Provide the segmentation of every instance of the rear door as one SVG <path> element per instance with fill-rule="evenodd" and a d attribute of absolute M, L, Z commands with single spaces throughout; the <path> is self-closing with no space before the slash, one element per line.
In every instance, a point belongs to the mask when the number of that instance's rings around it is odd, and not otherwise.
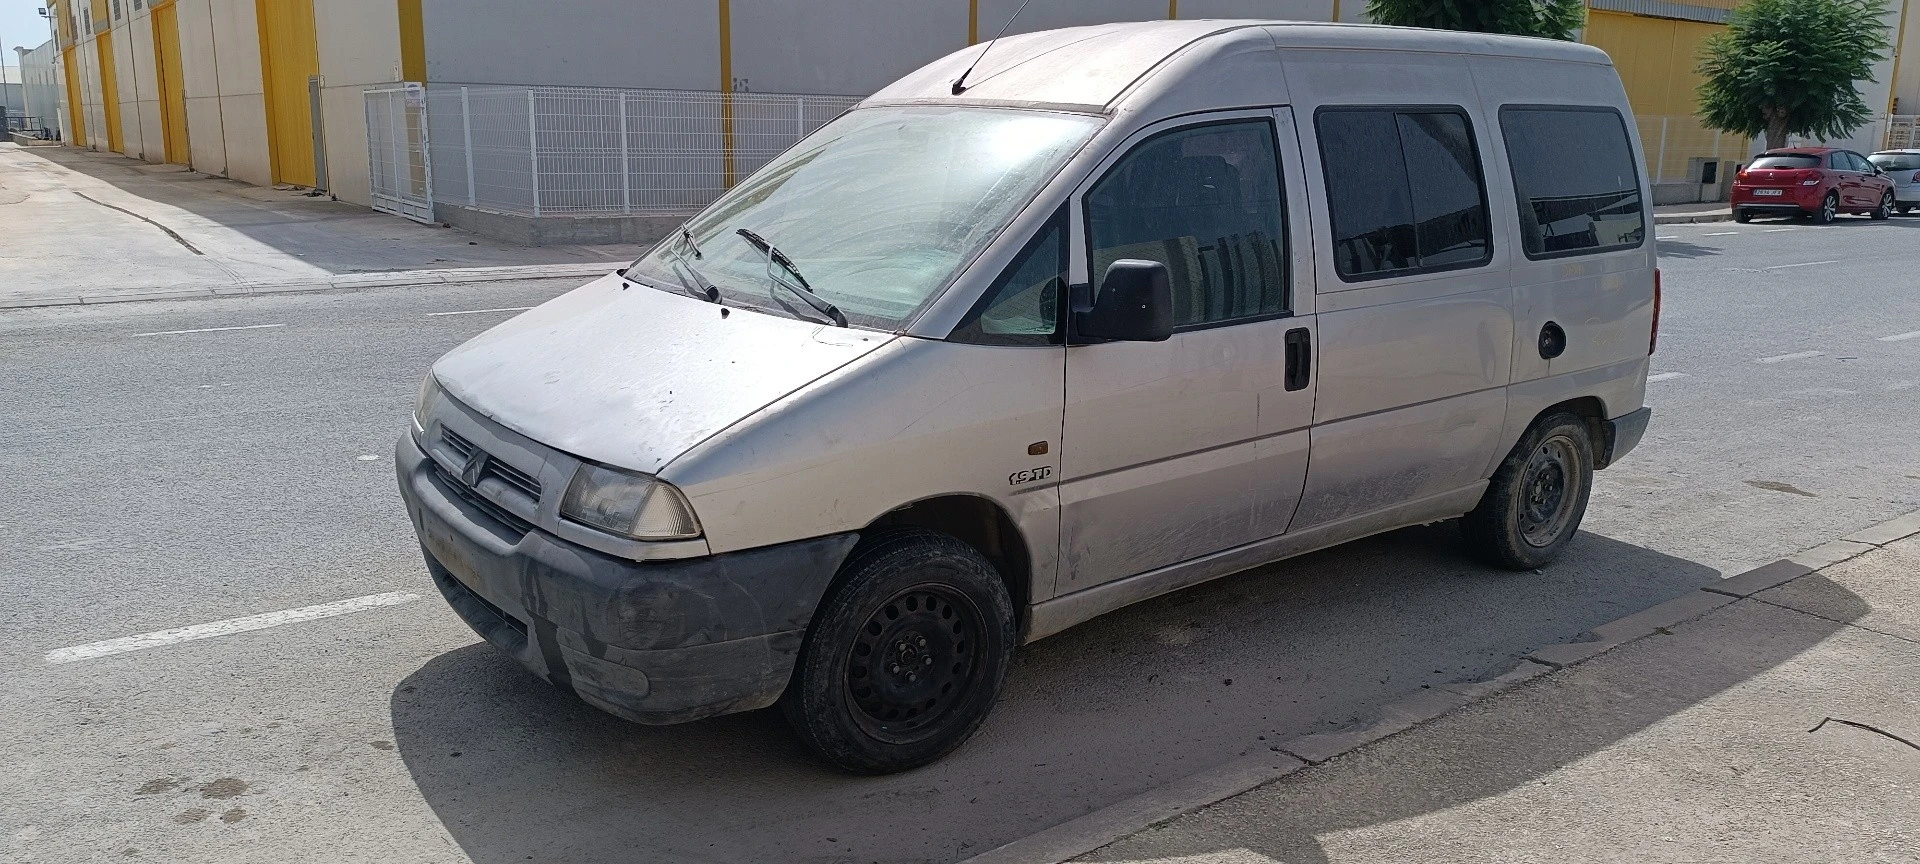
<path fill-rule="evenodd" d="M 1312 298 L 1293 291 L 1294 274 L 1310 272 L 1288 236 L 1290 222 L 1304 221 L 1304 203 L 1281 178 L 1297 175 L 1298 159 L 1287 114 L 1263 109 L 1189 116 L 1141 130 L 1097 168 L 1070 204 L 1080 216 L 1072 281 L 1096 286 L 1109 264 L 1119 259 L 1147 259 L 1167 264 L 1174 293 L 1175 333 L 1167 342 L 1083 344 L 1068 347 L 1062 461 L 1061 594 L 1153 570 L 1283 532 L 1304 481 L 1314 392 L 1308 355 L 1313 341 Z"/>
<path fill-rule="evenodd" d="M 1863 175 L 1850 158 L 1852 154 L 1847 151 L 1836 151 L 1828 153 L 1827 167 L 1836 176 L 1836 186 L 1842 208 L 1856 208 L 1862 206 L 1865 195 L 1863 188 Z"/>

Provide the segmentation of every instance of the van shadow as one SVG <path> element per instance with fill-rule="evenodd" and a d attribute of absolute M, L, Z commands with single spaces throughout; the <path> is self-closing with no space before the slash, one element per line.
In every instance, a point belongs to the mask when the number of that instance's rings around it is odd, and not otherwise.
<path fill-rule="evenodd" d="M 133 158 L 66 147 L 21 151 L 159 205 L 181 209 L 212 225 L 180 219 L 157 207 L 128 206 L 216 255 L 236 244 L 219 242 L 219 229 L 234 232 L 301 265 L 310 265 L 333 275 L 415 269 L 599 262 L 635 257 L 641 249 L 632 245 L 525 247 L 465 232 L 426 225 L 359 205 L 203 175 L 174 166 L 152 165 Z M 251 262 L 267 268 L 272 261 Z M 247 260 L 228 262 L 244 267 Z"/>
<path fill-rule="evenodd" d="M 674 727 L 641 727 L 605 715 L 534 679 L 482 642 L 438 656 L 403 681 L 389 701 L 398 749 L 425 799 L 466 854 L 481 864 L 534 861 L 955 861 L 1296 735 L 1367 722 L 1384 703 L 1431 685 L 1490 678 L 1542 643 L 1575 640 L 1591 628 L 1719 580 L 1710 568 L 1593 534 L 1580 534 L 1557 564 L 1536 573 L 1510 573 L 1483 568 L 1462 557 L 1452 523 L 1408 529 L 1268 566 L 1121 610 L 1023 649 L 998 708 L 975 739 L 941 763 L 901 775 L 868 779 L 838 774 L 807 757 L 773 712 L 756 712 Z M 1553 742 L 1542 769 L 1612 739 L 1582 736 Z M 1641 726 L 1684 705 L 1671 702 L 1633 708 Z M 1436 798 L 1409 795 L 1405 806 L 1440 806 Z M 1480 789 L 1512 778 L 1488 771 Z"/>
<path fill-rule="evenodd" d="M 1571 811 L 1536 812 L 1541 821 L 1488 828 L 1487 813 L 1512 813 L 1517 801 L 1485 802 L 1501 795 L 1538 796 L 1526 788 L 1797 657 L 1871 611 L 1865 599 L 1818 573 L 1795 580 L 1796 598 L 1818 606 L 1821 616 L 1792 614 L 1790 620 L 1758 603 L 1730 608 L 1734 617 L 1710 626 L 1676 628 L 1643 651 L 1624 651 L 1586 673 L 1579 688 L 1560 677 L 1522 689 L 1487 714 L 1438 720 L 1427 735 L 1391 738 L 1357 754 L 1282 778 L 1226 805 L 1208 821 L 1142 834 L 1075 860 L 1094 862 L 1225 860 L 1279 864 L 1326 864 L 1334 859 L 1323 839 L 1342 844 L 1341 860 L 1368 855 L 1355 847 L 1370 838 L 1405 837 L 1408 830 L 1426 837 L 1419 847 L 1435 860 L 1447 860 L 1451 849 L 1505 849 L 1502 860 L 1527 860 L 1527 849 L 1559 848 L 1562 840 L 1579 844 L 1580 829 L 1551 824 Z M 1576 791 L 1551 793 L 1557 806 L 1578 809 L 1580 797 L 1607 780 L 1577 779 L 1580 772 L 1606 771 L 1589 763 L 1568 773 Z M 1633 803 L 1620 802 L 1624 813 L 1601 819 L 1600 830 L 1632 832 Z M 1694 729 L 1679 734 L 1693 740 L 1726 732 Z M 1476 831 L 1460 834 L 1454 818 L 1479 824 Z M 1230 820 L 1248 827 L 1228 833 L 1214 829 Z M 1704 744 L 1699 755 L 1713 760 L 1713 744 Z M 1447 814 L 1436 824 L 1419 821 L 1434 814 Z M 1622 780 L 1620 790 L 1647 782 Z"/>
<path fill-rule="evenodd" d="M 1660 258 L 1694 259 L 1718 255 L 1722 253 L 1721 249 L 1677 240 L 1659 240 L 1657 244 L 1657 253 Z"/>

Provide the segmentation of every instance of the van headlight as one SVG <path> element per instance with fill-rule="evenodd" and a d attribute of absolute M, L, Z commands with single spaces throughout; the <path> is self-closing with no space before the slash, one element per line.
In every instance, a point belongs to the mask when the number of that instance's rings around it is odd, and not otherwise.
<path fill-rule="evenodd" d="M 689 504 L 677 488 L 650 475 L 628 472 L 586 462 L 575 472 L 560 507 L 560 515 L 570 520 L 632 539 L 653 541 L 693 539 L 700 536 L 701 530 Z"/>
<path fill-rule="evenodd" d="M 435 376 L 430 371 L 424 378 L 418 391 L 413 419 L 416 436 L 425 431 L 427 421 L 433 411 L 445 397 L 445 393 Z"/>

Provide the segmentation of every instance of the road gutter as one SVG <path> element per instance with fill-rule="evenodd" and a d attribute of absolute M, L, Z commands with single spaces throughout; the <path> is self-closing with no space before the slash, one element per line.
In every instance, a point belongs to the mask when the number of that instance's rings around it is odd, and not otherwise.
<path fill-rule="evenodd" d="M 1525 655 L 1515 668 L 1487 681 L 1435 686 L 1394 700 L 1380 708 L 1381 718 L 1369 725 L 1346 731 L 1305 735 L 1172 782 L 966 859 L 959 864 L 1060 864 L 1137 833 L 1415 727 L 1453 711 L 1702 616 L 1721 607 L 1919 533 L 1920 510 L 1737 575 L 1593 629 L 1594 640 L 1543 646 Z"/>

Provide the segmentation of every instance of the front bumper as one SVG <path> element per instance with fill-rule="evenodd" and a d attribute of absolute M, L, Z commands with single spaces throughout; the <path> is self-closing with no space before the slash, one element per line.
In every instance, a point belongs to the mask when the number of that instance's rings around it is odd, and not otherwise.
<path fill-rule="evenodd" d="M 422 545 L 429 572 L 452 608 L 481 636 L 540 677 L 619 717 L 644 724 L 670 724 L 771 705 L 785 689 L 811 616 L 843 559 L 859 538 L 849 533 L 735 553 L 645 564 L 607 555 L 533 529 L 524 532 L 491 516 L 403 435 L 395 450 L 401 493 Z"/>
<path fill-rule="evenodd" d="M 1596 467 L 1604 468 L 1626 455 L 1640 442 L 1650 421 L 1652 409 L 1644 406 L 1637 410 L 1613 419 L 1601 421 L 1602 436 Z"/>

